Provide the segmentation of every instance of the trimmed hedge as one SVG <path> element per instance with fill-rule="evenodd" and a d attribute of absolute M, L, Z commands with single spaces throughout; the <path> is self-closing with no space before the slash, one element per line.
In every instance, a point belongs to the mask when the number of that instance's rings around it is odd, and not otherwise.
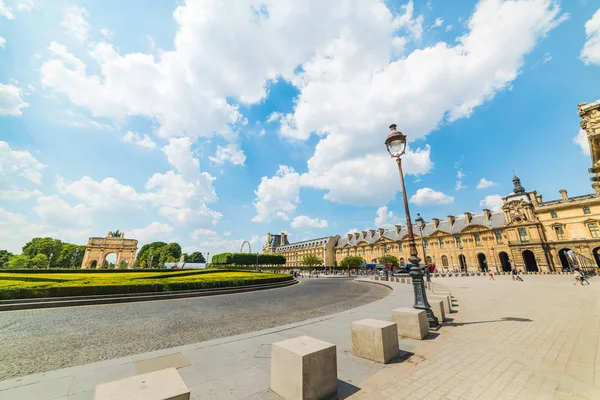
<path fill-rule="evenodd" d="M 212 256 L 211 264 L 226 265 L 256 265 L 258 262 L 258 265 L 282 265 L 286 263 L 286 259 L 283 255 L 277 254 L 235 253 L 221 253 Z"/>
<path fill-rule="evenodd" d="M 209 281 L 200 281 L 147 284 L 128 285 L 94 286 L 72 286 L 41 288 L 22 288 L 6 289 L 0 290 L 0 299 L 4 300 L 49 297 L 83 296 L 94 295 L 105 295 L 135 293 L 149 293 L 170 292 L 182 290 L 205 289 L 246 286 L 256 284 L 262 284 L 282 282 L 288 281 L 293 279 L 291 275 L 285 275 L 267 278 L 262 278 L 254 275 L 247 278 L 237 278 Z"/>
<path fill-rule="evenodd" d="M 186 271 L 179 269 L 142 269 L 144 268 L 136 269 L 67 269 L 69 268 L 59 269 L 54 268 L 52 269 L 0 269 L 0 274 L 5 273 L 28 273 L 37 274 L 44 273 L 42 274 L 51 273 L 84 273 L 132 273 L 149 272 L 172 273 Z M 198 269 L 193 271 L 199 271 Z M 211 272 L 215 272 L 213 269 Z"/>

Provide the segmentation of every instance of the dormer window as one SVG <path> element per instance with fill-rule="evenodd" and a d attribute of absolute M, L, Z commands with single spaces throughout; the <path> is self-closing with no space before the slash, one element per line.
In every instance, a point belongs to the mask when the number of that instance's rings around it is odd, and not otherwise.
<path fill-rule="evenodd" d="M 555 219 L 553 218 L 557 218 L 557 214 L 556 211 L 552 210 L 550 213 L 552 218 Z"/>
<path fill-rule="evenodd" d="M 591 214 L 591 212 L 590 207 L 586 206 L 587 207 L 583 207 L 583 210 L 584 214 Z"/>

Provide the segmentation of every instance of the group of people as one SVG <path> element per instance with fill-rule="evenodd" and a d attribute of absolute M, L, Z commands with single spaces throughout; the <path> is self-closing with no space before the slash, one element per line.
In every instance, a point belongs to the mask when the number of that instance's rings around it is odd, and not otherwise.
<path fill-rule="evenodd" d="M 579 283 L 583 286 L 584 281 L 589 285 L 591 284 L 585 275 L 584 272 L 577 267 L 576 266 L 573 270 L 573 274 L 575 281 L 572 285 L 577 285 L 575 284 Z"/>

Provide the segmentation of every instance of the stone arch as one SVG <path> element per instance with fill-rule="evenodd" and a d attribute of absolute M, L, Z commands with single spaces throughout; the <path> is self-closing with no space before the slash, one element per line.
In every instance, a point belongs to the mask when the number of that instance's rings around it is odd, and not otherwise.
<path fill-rule="evenodd" d="M 498 254 L 503 272 L 508 272 L 512 271 L 509 257 L 507 253 L 503 251 Z"/>
<path fill-rule="evenodd" d="M 118 257 L 116 252 L 112 251 L 114 252 L 106 253 L 104 256 L 101 266 L 101 268 L 113 269 L 117 267 L 117 261 Z"/>
<path fill-rule="evenodd" d="M 100 268 L 104 265 L 104 261 L 109 253 L 116 253 L 115 267 L 120 269 L 122 261 L 126 261 L 127 268 L 133 267 L 137 250 L 138 241 L 134 239 L 125 239 L 124 236 L 118 237 L 106 236 L 108 237 L 93 237 L 89 238 L 86 248 L 81 267 L 85 269 L 90 268 L 93 261 L 96 261 L 96 268 Z"/>
<path fill-rule="evenodd" d="M 559 258 L 562 268 L 563 271 L 569 271 L 571 268 L 571 262 L 569 258 L 568 252 L 572 250 L 568 248 L 564 248 L 558 251 L 558 253 Z"/>
<path fill-rule="evenodd" d="M 539 271 L 536 259 L 534 253 L 530 250 L 525 250 L 521 253 L 523 258 L 526 271 L 533 272 L 537 272 Z"/>
<path fill-rule="evenodd" d="M 477 256 L 479 267 L 479 268 L 482 272 L 486 272 L 487 270 L 487 262 L 486 257 L 484 253 L 478 253 Z"/>
<path fill-rule="evenodd" d="M 93 260 L 90 264 L 89 268 L 95 269 L 97 268 L 97 264 L 98 264 L 97 260 Z"/>
<path fill-rule="evenodd" d="M 464 272 L 467 272 L 467 265 L 465 256 L 462 254 L 461 254 L 457 257 L 459 258 L 460 270 Z"/>
<path fill-rule="evenodd" d="M 448 261 L 448 257 L 446 255 L 442 255 L 441 259 L 442 263 L 443 268 L 444 267 L 448 267 L 449 265 Z"/>
<path fill-rule="evenodd" d="M 597 265 L 597 268 L 600 268 L 600 247 L 597 247 L 592 250 L 592 254 Z"/>

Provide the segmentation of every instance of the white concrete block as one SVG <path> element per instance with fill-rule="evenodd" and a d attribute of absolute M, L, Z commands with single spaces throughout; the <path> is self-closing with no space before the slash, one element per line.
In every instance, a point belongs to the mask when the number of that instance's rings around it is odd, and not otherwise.
<path fill-rule="evenodd" d="M 397 308 L 392 311 L 392 320 L 396 323 L 399 336 L 407 337 L 419 340 L 421 340 L 427 337 L 429 333 L 429 327 L 425 311 L 412 308 Z"/>
<path fill-rule="evenodd" d="M 428 295 L 428 300 L 442 300 L 444 305 L 444 310 L 446 314 L 450 314 L 452 310 L 451 302 L 449 296 L 446 296 L 435 294 L 431 295 Z"/>
<path fill-rule="evenodd" d="M 124 379 L 101 384 L 96 387 L 94 398 L 96 400 L 190 400 L 190 391 L 181 377 L 175 368 L 166 369 L 139 375 Z"/>
<path fill-rule="evenodd" d="M 395 323 L 373 319 L 363 319 L 352 323 L 351 329 L 352 339 L 352 353 L 356 356 L 381 363 L 386 363 L 396 357 L 399 353 L 398 331 Z"/>
<path fill-rule="evenodd" d="M 445 305 L 443 300 L 441 299 L 435 299 L 433 298 L 428 296 L 428 301 L 430 305 L 432 311 L 437 318 L 440 323 L 442 323 L 445 319 Z"/>
<path fill-rule="evenodd" d="M 327 398 L 337 393 L 337 358 L 335 345 L 306 336 L 301 336 L 296 338 L 274 343 L 271 352 L 271 389 L 280 396 L 287 400 L 317 400 Z"/>

